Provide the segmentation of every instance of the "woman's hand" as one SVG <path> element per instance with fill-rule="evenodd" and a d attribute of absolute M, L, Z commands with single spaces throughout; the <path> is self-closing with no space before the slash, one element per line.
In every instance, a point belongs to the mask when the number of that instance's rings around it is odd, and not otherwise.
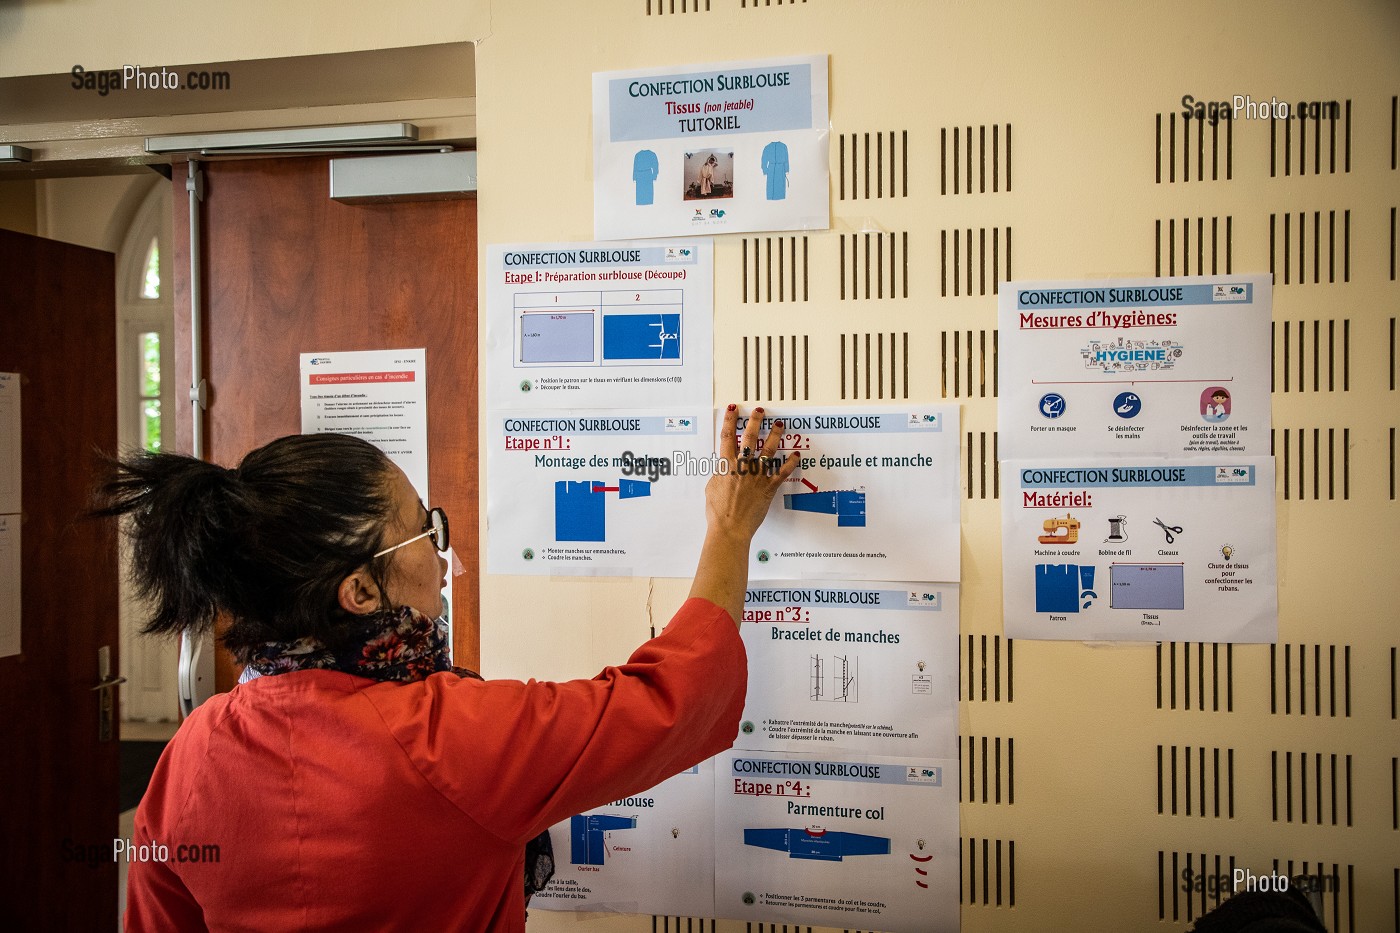
<path fill-rule="evenodd" d="M 776 420 L 760 446 L 759 438 L 763 417 L 763 408 L 757 408 L 749 415 L 739 437 L 739 411 L 731 404 L 726 412 L 720 434 L 719 455 L 728 467 L 716 471 L 706 488 L 708 530 L 742 542 L 745 548 L 764 520 L 777 490 L 798 465 L 800 455 L 793 453 L 785 459 L 779 456 L 783 426 L 782 420 Z"/>
<path fill-rule="evenodd" d="M 778 456 L 784 422 L 777 420 L 760 446 L 759 441 L 763 408 L 754 408 L 739 436 L 739 414 L 736 405 L 729 405 L 721 430 L 719 455 L 725 463 L 710 480 L 706 488 L 707 532 L 690 597 L 705 598 L 726 609 L 737 623 L 741 621 L 748 568 L 748 553 L 753 535 L 762 524 L 778 489 L 797 467 L 800 456 L 794 452 L 784 459 Z"/>

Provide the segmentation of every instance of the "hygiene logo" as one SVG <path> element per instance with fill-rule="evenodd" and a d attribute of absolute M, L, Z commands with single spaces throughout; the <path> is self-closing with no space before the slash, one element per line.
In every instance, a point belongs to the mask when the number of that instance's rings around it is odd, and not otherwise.
<path fill-rule="evenodd" d="M 1093 340 L 1080 351 L 1086 369 L 1097 370 L 1111 374 L 1171 370 L 1184 354 L 1184 346 L 1169 339 L 1140 340 L 1120 337 L 1106 341 Z"/>
<path fill-rule="evenodd" d="M 685 417 L 673 417 L 667 416 L 664 422 L 664 430 L 669 433 L 694 433 L 694 419 Z"/>
<path fill-rule="evenodd" d="M 689 261 L 693 254 L 693 249 L 686 247 L 665 247 L 664 262 L 682 262 Z"/>
<path fill-rule="evenodd" d="M 1212 287 L 1212 302 L 1233 301 L 1247 301 L 1249 297 L 1248 284 L 1218 284 Z"/>
<path fill-rule="evenodd" d="M 906 604 L 910 606 L 914 606 L 937 609 L 941 608 L 941 604 L 940 593 L 936 592 L 922 591 L 907 591 L 907 599 Z"/>
<path fill-rule="evenodd" d="M 941 786 L 941 768 L 932 767 L 909 766 L 906 773 L 906 783 L 915 783 Z"/>
<path fill-rule="evenodd" d="M 940 417 L 937 413 L 927 412 L 910 412 L 907 427 L 912 430 L 937 430 L 941 429 Z"/>
<path fill-rule="evenodd" d="M 1216 484 L 1228 484 L 1249 483 L 1251 479 L 1251 468 L 1247 466 L 1221 466 L 1216 468 L 1215 479 Z"/>

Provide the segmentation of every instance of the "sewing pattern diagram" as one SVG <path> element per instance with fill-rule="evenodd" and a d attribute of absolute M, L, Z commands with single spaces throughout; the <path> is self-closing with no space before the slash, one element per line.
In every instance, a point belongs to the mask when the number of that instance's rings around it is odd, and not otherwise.
<path fill-rule="evenodd" d="M 607 841 L 613 831 L 635 829 L 637 825 L 637 818 L 604 814 L 574 815 L 570 821 L 571 854 L 570 861 L 576 865 L 604 865 L 608 858 Z"/>
<path fill-rule="evenodd" d="M 612 487 L 598 481 L 572 481 L 562 480 L 554 482 L 555 500 L 555 540 L 561 542 L 602 542 L 606 540 L 606 493 L 617 493 L 619 500 L 650 497 L 652 484 L 647 481 L 621 478 Z"/>
<path fill-rule="evenodd" d="M 837 516 L 837 527 L 865 527 L 867 495 L 863 486 L 848 490 L 832 491 L 819 491 L 784 495 L 784 508 L 788 510 L 833 515 Z"/>
<path fill-rule="evenodd" d="M 835 655 L 828 657 L 811 655 L 809 669 L 810 681 L 809 698 L 814 701 L 858 703 L 858 678 L 859 658 L 848 655 Z"/>
<path fill-rule="evenodd" d="M 784 828 L 745 828 L 744 833 L 744 845 L 789 853 L 789 858 L 839 862 L 848 857 L 868 855 L 889 855 L 890 851 L 890 838 L 846 832 L 831 832 L 817 828 L 790 829 Z"/>

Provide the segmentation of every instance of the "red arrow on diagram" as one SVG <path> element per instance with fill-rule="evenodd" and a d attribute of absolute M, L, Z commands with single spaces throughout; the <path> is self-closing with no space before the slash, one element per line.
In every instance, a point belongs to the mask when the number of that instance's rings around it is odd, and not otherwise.
<path fill-rule="evenodd" d="M 594 485 L 591 490 L 593 493 L 620 492 L 620 487 L 611 487 L 598 485 Z"/>
<path fill-rule="evenodd" d="M 819 491 L 818 487 L 805 478 L 801 478 L 801 482 L 809 488 L 813 492 Z"/>

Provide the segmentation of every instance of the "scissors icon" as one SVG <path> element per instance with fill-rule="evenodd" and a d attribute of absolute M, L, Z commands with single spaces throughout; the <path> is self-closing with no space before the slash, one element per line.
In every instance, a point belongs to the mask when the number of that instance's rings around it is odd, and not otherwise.
<path fill-rule="evenodd" d="M 1183 530 L 1181 526 L 1171 526 L 1167 525 L 1159 518 L 1155 518 L 1154 523 L 1163 530 L 1165 537 L 1166 543 L 1170 544 L 1174 542 L 1175 535 L 1181 534 Z"/>

